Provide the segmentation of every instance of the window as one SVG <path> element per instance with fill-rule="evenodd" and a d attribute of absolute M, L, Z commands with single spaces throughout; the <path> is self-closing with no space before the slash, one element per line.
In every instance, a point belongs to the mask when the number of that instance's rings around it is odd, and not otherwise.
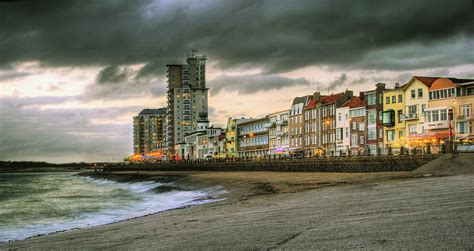
<path fill-rule="evenodd" d="M 403 110 L 398 110 L 397 113 L 398 119 L 398 123 L 402 123 L 402 118 Z"/>
<path fill-rule="evenodd" d="M 364 144 L 364 136 L 360 136 L 359 138 L 359 142 L 360 144 Z"/>
<path fill-rule="evenodd" d="M 391 142 L 394 141 L 395 134 L 394 130 L 389 130 L 391 131 L 387 131 L 387 142 Z"/>
<path fill-rule="evenodd" d="M 411 135 L 416 134 L 416 125 L 412 124 L 413 125 L 409 125 L 409 134 Z"/>
<path fill-rule="evenodd" d="M 358 144 L 358 138 L 357 134 L 352 134 L 351 137 L 351 146 L 357 146 Z"/>
<path fill-rule="evenodd" d="M 342 140 L 342 134 L 343 136 L 342 129 L 344 128 L 337 128 L 336 131 L 336 140 Z"/>
<path fill-rule="evenodd" d="M 461 116 L 465 117 L 469 117 L 471 114 L 471 106 L 469 105 L 461 105 L 460 108 L 460 112 Z"/>
<path fill-rule="evenodd" d="M 365 123 L 363 122 L 359 123 L 358 122 L 359 131 L 364 131 L 365 129 Z"/>
<path fill-rule="evenodd" d="M 338 113 L 338 121 L 342 121 L 342 117 L 341 113 Z"/>
<path fill-rule="evenodd" d="M 461 134 L 471 133 L 470 132 L 470 128 L 469 123 L 471 122 L 467 121 L 463 121 L 465 122 L 458 122 L 456 125 L 456 133 Z"/>
<path fill-rule="evenodd" d="M 403 132 L 401 129 L 399 132 L 399 138 L 401 139 L 403 136 Z"/>
<path fill-rule="evenodd" d="M 396 96 L 392 96 L 392 103 L 396 103 Z"/>
<path fill-rule="evenodd" d="M 379 130 L 379 138 L 382 139 L 383 139 L 383 130 L 381 127 Z"/>
<path fill-rule="evenodd" d="M 420 87 L 418 90 L 418 98 L 422 98 L 423 96 L 423 91 Z"/>
<path fill-rule="evenodd" d="M 426 104 L 422 104 L 421 106 L 421 110 L 422 114 L 425 114 L 426 106 Z"/>
<path fill-rule="evenodd" d="M 417 112 L 417 105 L 411 105 L 409 106 L 408 107 L 408 113 L 411 114 L 416 114 Z"/>
<path fill-rule="evenodd" d="M 411 90 L 411 99 L 415 99 L 416 97 L 416 91 L 415 90 Z"/>
<path fill-rule="evenodd" d="M 376 103 L 376 94 L 374 93 L 370 94 L 367 94 L 367 105 L 375 105 Z"/>
<path fill-rule="evenodd" d="M 401 103 L 403 101 L 403 97 L 400 93 L 400 95 L 398 95 L 398 103 Z"/>
<path fill-rule="evenodd" d="M 383 124 L 386 126 L 390 126 L 388 127 L 394 126 L 395 122 L 395 114 L 393 110 L 388 110 L 390 111 L 385 111 L 384 113 L 383 120 Z"/>
<path fill-rule="evenodd" d="M 390 104 L 390 97 L 386 97 L 386 104 Z"/>
<path fill-rule="evenodd" d="M 442 118 L 439 120 L 443 121 L 446 121 L 447 119 L 447 110 L 445 109 L 441 110 L 440 109 L 441 115 L 440 117 Z"/>
<path fill-rule="evenodd" d="M 371 125 L 375 125 L 376 123 L 376 111 L 374 110 L 370 110 L 368 113 L 368 124 Z"/>
<path fill-rule="evenodd" d="M 466 89 L 467 95 L 468 96 L 474 95 L 474 87 L 470 87 Z"/>
<path fill-rule="evenodd" d="M 366 139 L 371 140 L 376 140 L 377 136 L 377 131 L 375 127 L 370 127 L 372 128 L 368 128 L 368 134 L 367 132 L 368 138 Z"/>
<path fill-rule="evenodd" d="M 357 122 L 352 122 L 352 130 L 357 130 Z"/>
<path fill-rule="evenodd" d="M 435 110 L 431 112 L 432 114 L 432 121 L 434 122 L 439 121 L 439 110 Z"/>
<path fill-rule="evenodd" d="M 383 104 L 383 94 L 381 93 L 379 93 L 379 101 L 378 99 L 379 104 Z"/>

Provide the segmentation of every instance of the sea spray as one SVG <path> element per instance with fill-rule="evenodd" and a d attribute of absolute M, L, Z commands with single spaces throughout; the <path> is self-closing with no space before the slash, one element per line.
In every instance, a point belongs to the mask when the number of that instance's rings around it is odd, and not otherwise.
<path fill-rule="evenodd" d="M 221 187 L 216 187 L 199 190 L 185 190 L 173 189 L 173 184 L 150 181 L 128 182 L 120 182 L 104 179 L 98 179 L 86 176 L 78 176 L 71 173 L 39 173 L 37 174 L 1 174 L 0 179 L 0 242 L 24 239 L 34 236 L 72 229 L 90 227 L 116 222 L 172 209 L 193 205 L 208 203 L 218 201 L 210 196 L 225 193 Z M 162 192 L 158 192 L 160 187 L 167 187 Z"/>

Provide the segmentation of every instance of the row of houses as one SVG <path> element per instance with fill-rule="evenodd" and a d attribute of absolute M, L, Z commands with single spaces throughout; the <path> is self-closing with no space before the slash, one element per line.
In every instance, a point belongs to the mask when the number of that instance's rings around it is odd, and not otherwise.
<path fill-rule="evenodd" d="M 390 89 L 383 83 L 376 84 L 373 89 L 355 94 L 350 89 L 343 92 L 324 95 L 317 91 L 310 95 L 295 97 L 287 110 L 271 113 L 261 118 L 229 118 L 225 128 L 208 127 L 209 122 L 205 117 L 198 122 L 197 131 L 186 135 L 180 151 L 183 159 L 224 158 L 235 157 L 240 158 L 253 157 L 277 158 L 283 156 L 350 155 L 359 154 L 400 153 L 401 149 L 425 149 L 429 147 L 433 152 L 449 142 L 472 143 L 474 139 L 472 106 L 474 99 L 474 79 L 465 79 L 413 76 L 405 85 L 396 84 Z"/>

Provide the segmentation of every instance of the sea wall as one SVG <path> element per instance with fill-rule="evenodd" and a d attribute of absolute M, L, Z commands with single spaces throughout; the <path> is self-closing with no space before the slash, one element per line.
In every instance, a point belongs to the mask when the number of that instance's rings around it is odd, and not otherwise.
<path fill-rule="evenodd" d="M 155 163 L 125 164 L 117 164 L 105 166 L 102 171 L 148 171 L 152 170 L 157 171 L 251 171 L 301 172 L 379 172 L 402 171 L 411 171 L 439 157 L 439 155 L 412 155 L 408 156 L 394 156 L 372 157 L 351 157 L 311 159 L 270 160 L 248 161 L 190 162 L 183 161 L 181 162 Z"/>

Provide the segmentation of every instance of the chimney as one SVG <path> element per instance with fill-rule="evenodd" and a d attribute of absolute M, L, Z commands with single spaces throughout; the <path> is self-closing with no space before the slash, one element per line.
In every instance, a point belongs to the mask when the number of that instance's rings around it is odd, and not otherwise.
<path fill-rule="evenodd" d="M 319 102 L 320 100 L 321 95 L 320 92 L 314 92 L 313 95 L 313 99 Z"/>
<path fill-rule="evenodd" d="M 377 90 L 385 90 L 385 88 L 386 84 L 384 83 L 380 83 L 376 84 L 376 86 Z"/>
<path fill-rule="evenodd" d="M 360 92 L 359 95 L 361 100 L 364 100 L 365 98 L 365 93 L 364 92 Z"/>
<path fill-rule="evenodd" d="M 397 81 L 395 84 L 395 88 L 399 88 L 400 86 L 400 85 Z"/>

